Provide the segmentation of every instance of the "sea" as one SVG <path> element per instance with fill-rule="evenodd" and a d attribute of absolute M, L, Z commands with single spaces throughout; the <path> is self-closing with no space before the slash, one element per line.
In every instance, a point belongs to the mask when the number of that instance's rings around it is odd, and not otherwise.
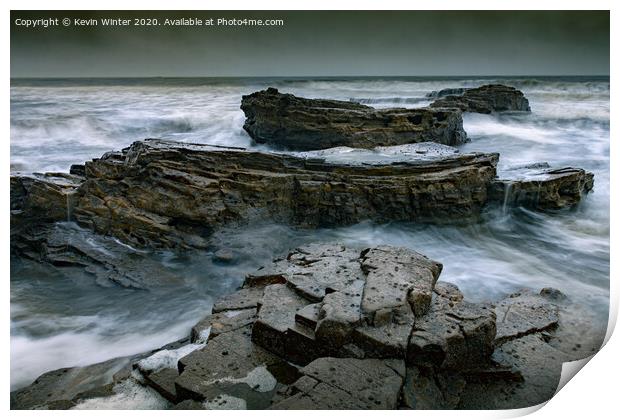
<path fill-rule="evenodd" d="M 181 276 L 183 282 L 141 290 L 100 286 L 79 267 L 53 267 L 19 257 L 11 256 L 11 390 L 26 386 L 42 373 L 64 367 L 81 366 L 147 351 L 187 336 L 193 324 L 210 313 L 213 300 L 240 287 L 244 276 L 295 246 L 316 241 L 338 241 L 351 246 L 363 247 L 386 244 L 408 247 L 444 264 L 441 280 L 456 283 L 470 301 L 490 301 L 523 288 L 557 287 L 583 308 L 584 314 L 594 320 L 593 332 L 604 335 L 609 309 L 610 84 L 608 77 L 416 77 L 232 78 L 12 79 L 10 101 L 11 172 L 33 173 L 50 171 L 67 172 L 72 164 L 88 161 L 112 150 L 119 150 L 140 139 L 155 138 L 270 151 L 269 145 L 255 145 L 243 129 L 244 115 L 240 108 L 241 96 L 270 87 L 299 96 L 357 101 L 377 108 L 397 107 L 414 108 L 429 105 L 428 93 L 445 88 L 474 87 L 490 83 L 503 83 L 522 90 L 530 102 L 532 113 L 464 114 L 464 127 L 471 141 L 458 147 L 461 152 L 500 152 L 499 175 L 519 165 L 538 162 L 583 168 L 595 174 L 594 189 L 576 209 L 547 213 L 498 206 L 486 208 L 482 222 L 467 226 L 438 226 L 409 223 L 364 223 L 333 229 L 305 230 L 264 220 L 240 229 L 224 228 L 213 235 L 212 242 L 234 251 L 235 259 L 226 265 L 213 258 L 210 250 L 190 253 L 144 250 L 146 257 Z M 69 222 L 60 222 L 62 228 L 87 237 L 93 246 L 106 247 L 102 238 Z M 364 156 L 337 149 L 332 157 L 347 153 L 346 159 L 364 161 Z"/>

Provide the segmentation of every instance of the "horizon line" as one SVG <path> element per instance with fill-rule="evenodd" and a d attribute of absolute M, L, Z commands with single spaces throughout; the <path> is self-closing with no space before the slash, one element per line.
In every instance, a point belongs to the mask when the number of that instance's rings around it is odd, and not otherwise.
<path fill-rule="evenodd" d="M 63 76 L 11 76 L 10 79 L 65 79 L 69 78 L 74 79 L 181 79 L 204 78 L 218 79 L 231 78 L 350 78 L 354 77 L 363 78 L 383 78 L 425 77 L 423 78 L 440 77 L 610 77 L 610 74 L 458 74 L 448 75 L 443 75 L 286 75 L 260 76 L 252 75 L 230 76 L 75 76 L 71 75 Z"/>

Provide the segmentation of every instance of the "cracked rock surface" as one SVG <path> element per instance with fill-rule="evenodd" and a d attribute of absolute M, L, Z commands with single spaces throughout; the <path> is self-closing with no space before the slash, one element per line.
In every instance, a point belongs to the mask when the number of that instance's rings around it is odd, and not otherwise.
<path fill-rule="evenodd" d="M 71 368 L 44 374 L 31 385 L 10 395 L 12 408 L 72 408 L 134 392 L 150 393 L 153 408 L 196 409 L 395 409 L 514 408 L 534 405 L 551 398 L 558 384 L 562 362 L 589 355 L 601 343 L 588 341 L 590 325 L 584 317 L 575 318 L 575 306 L 558 290 L 545 288 L 539 293 L 529 290 L 518 291 L 497 302 L 469 302 L 454 284 L 438 280 L 443 265 L 409 249 L 385 246 L 361 249 L 334 243 L 301 246 L 247 277 L 242 289 L 215 302 L 213 312 L 192 328 L 191 341 L 178 342 L 152 353 L 81 368 Z M 102 383 L 81 382 L 91 369 L 109 371 L 109 381 Z"/>

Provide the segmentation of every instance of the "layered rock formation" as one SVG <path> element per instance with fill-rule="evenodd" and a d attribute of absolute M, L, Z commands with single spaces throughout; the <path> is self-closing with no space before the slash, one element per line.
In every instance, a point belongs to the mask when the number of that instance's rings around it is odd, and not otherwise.
<path fill-rule="evenodd" d="M 587 323 L 578 328 L 570 324 L 571 304 L 559 291 L 544 288 L 539 294 L 524 289 L 494 304 L 468 302 L 455 285 L 437 280 L 443 265 L 411 250 L 384 246 L 361 250 L 337 244 L 313 244 L 296 249 L 246 278 L 243 288 L 215 303 L 212 313 L 192 328 L 192 343 L 179 342 L 145 355 L 45 374 L 29 387 L 11 394 L 12 408 L 88 408 L 125 395 L 129 383 L 135 389 L 154 389 L 158 397 L 152 397 L 150 408 L 203 409 L 225 408 L 272 409 L 381 409 L 512 408 L 529 406 L 545 401 L 554 394 L 563 362 L 580 356 L 566 349 L 590 345 Z M 106 383 L 80 383 L 77 378 L 108 368 L 110 377 Z"/>
<path fill-rule="evenodd" d="M 128 244 L 140 246 L 199 248 L 205 246 L 205 238 L 217 227 L 227 223 L 246 221 L 261 217 L 308 227 L 339 226 L 366 220 L 386 221 L 395 220 L 444 223 L 464 223 L 477 220 L 487 199 L 487 189 L 495 175 L 497 154 L 442 154 L 432 159 L 390 164 L 364 165 L 331 164 L 321 160 L 299 158 L 287 155 L 151 140 L 138 142 L 121 152 L 108 154 L 85 164 L 85 180 L 77 187 L 72 185 L 64 197 L 61 191 L 39 197 L 37 190 L 12 189 L 13 213 L 35 217 L 42 210 L 46 219 L 66 220 L 65 207 L 55 213 L 46 212 L 46 208 L 29 203 L 49 200 L 49 207 L 64 203 L 69 195 L 75 203 L 71 208 L 71 219 L 99 233 L 116 237 Z M 21 185 L 29 178 L 14 176 L 13 185 Z"/>
<path fill-rule="evenodd" d="M 593 174 L 582 169 L 566 167 L 562 168 L 550 168 L 548 164 L 542 163 L 514 169 L 505 173 L 500 179 L 494 180 L 489 191 L 490 199 L 501 203 L 505 207 L 511 207 L 522 206 L 537 209 L 553 210 L 567 208 L 577 205 L 592 188 L 594 183 Z"/>
<path fill-rule="evenodd" d="M 396 147 L 402 159 L 370 164 L 330 162 L 328 158 L 304 157 L 156 140 L 136 142 L 121 152 L 109 153 L 84 165 L 84 175 L 11 175 L 11 232 L 22 237 L 14 244 L 19 248 L 41 241 L 53 244 L 60 233 L 42 227 L 49 222 L 71 220 L 98 233 L 115 237 L 130 245 L 140 247 L 203 248 L 211 231 L 225 224 L 244 222 L 261 218 L 308 227 L 342 226 L 366 220 L 444 223 L 469 223 L 479 219 L 482 208 L 491 201 L 506 206 L 525 206 L 541 210 L 566 208 L 576 205 L 593 186 L 593 175 L 581 169 L 525 168 L 506 173 L 505 179 L 495 179 L 498 155 L 479 153 L 462 154 L 446 146 L 432 148 L 427 144 Z M 66 259 L 71 259 L 68 249 L 63 249 Z M 57 252 L 50 260 L 59 260 Z M 391 154 L 381 149 L 382 156 Z M 33 252 L 42 252 L 40 246 Z M 78 254 L 93 252 L 81 250 Z"/>
<path fill-rule="evenodd" d="M 432 108 L 457 108 L 464 112 L 470 112 L 488 114 L 495 112 L 512 111 L 521 111 L 530 112 L 529 102 L 522 92 L 512 87 L 499 84 L 482 85 L 476 88 L 464 89 L 459 94 L 459 90 L 454 90 L 455 95 L 448 91 L 439 91 L 436 96 L 440 99 L 435 100 L 430 106 Z"/>
<path fill-rule="evenodd" d="M 265 143 L 286 149 L 302 151 L 324 149 L 341 146 L 367 148 L 423 142 L 434 142 L 449 145 L 457 145 L 468 141 L 462 126 L 462 117 L 459 111 L 430 108 L 407 109 L 403 108 L 389 109 L 376 109 L 353 102 L 318 99 L 308 99 L 280 93 L 273 87 L 243 97 L 241 107 L 246 116 L 244 128 L 257 143 Z"/>

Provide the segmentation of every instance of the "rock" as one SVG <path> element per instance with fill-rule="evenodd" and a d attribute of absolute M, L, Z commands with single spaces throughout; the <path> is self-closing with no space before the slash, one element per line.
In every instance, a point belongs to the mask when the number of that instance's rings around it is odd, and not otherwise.
<path fill-rule="evenodd" d="M 485 381 L 469 381 L 461 397 L 459 408 L 464 409 L 510 409 L 530 407 L 547 401 L 554 395 L 560 378 L 562 367 L 562 354 L 546 343 L 539 334 L 531 334 L 505 343 L 494 352 L 493 360 L 518 370 L 522 376 L 523 381 L 501 379 Z"/>
<path fill-rule="evenodd" d="M 537 332 L 547 331 L 557 327 L 559 318 L 559 310 L 557 305 L 548 300 L 543 295 L 527 290 L 512 294 L 498 303 L 495 308 L 497 319 L 497 325 L 496 346 L 525 335 L 530 335 Z"/>
<path fill-rule="evenodd" d="M 315 331 L 316 337 L 319 342 L 323 346 L 334 349 L 342 346 L 348 342 L 353 329 L 362 323 L 362 295 L 364 292 L 364 280 L 354 280 L 348 285 L 342 287 L 338 290 L 328 294 L 324 298 L 320 307 Z"/>
<path fill-rule="evenodd" d="M 407 305 L 403 305 L 399 307 L 389 309 L 389 319 L 379 323 L 377 321 L 377 311 L 372 325 L 367 324 L 359 326 L 354 330 L 353 335 L 350 340 L 362 353 L 363 357 L 376 357 L 380 358 L 385 357 L 405 359 L 409 340 L 414 323 L 415 318 L 411 308 Z"/>
<path fill-rule="evenodd" d="M 73 175 L 75 175 L 83 177 L 85 176 L 85 166 L 82 164 L 72 164 L 70 167 L 69 173 Z"/>
<path fill-rule="evenodd" d="M 291 150 L 315 150 L 343 146 L 366 148 L 424 142 L 428 141 L 449 145 L 458 145 L 467 141 L 467 136 L 463 129 L 461 113 L 450 110 L 422 108 L 412 109 L 401 108 L 385 109 L 376 109 L 353 102 L 318 99 L 308 99 L 280 93 L 274 88 L 268 89 L 243 96 L 241 107 L 246 117 L 244 128 L 257 143 L 266 143 Z"/>
<path fill-rule="evenodd" d="M 43 374 L 33 385 L 11 394 L 11 408 L 75 408 L 116 407 L 116 401 L 138 392 L 149 394 L 150 408 L 165 408 L 177 402 L 175 409 L 391 409 L 400 408 L 427 409 L 517 408 L 539 404 L 554 395 L 563 362 L 594 353 L 604 331 L 593 333 L 592 323 L 558 290 L 546 288 L 537 293 L 527 290 L 515 292 L 496 304 L 468 302 L 455 285 L 438 280 L 442 265 L 406 248 L 379 246 L 362 250 L 330 242 L 301 246 L 246 278 L 243 288 L 215 303 L 217 310 L 193 328 L 191 344 L 185 339 L 141 355 L 82 368 L 72 368 Z M 367 295 L 373 298 L 369 305 L 364 305 Z M 91 374 L 102 380 L 89 381 Z"/>
<path fill-rule="evenodd" d="M 212 310 L 213 314 L 225 311 L 235 311 L 253 308 L 257 308 L 258 302 L 262 297 L 263 293 L 263 287 L 244 287 L 231 294 L 220 297 L 214 304 Z"/>
<path fill-rule="evenodd" d="M 11 227 L 15 237 L 35 220 L 39 223 L 57 221 L 61 214 L 49 213 L 43 202 L 54 206 L 70 197 L 70 218 L 82 226 L 136 248 L 209 248 L 208 238 L 214 230 L 223 226 L 265 219 L 307 227 L 331 227 L 347 225 L 365 220 L 463 224 L 479 220 L 482 209 L 491 198 L 496 202 L 509 196 L 516 206 L 535 199 L 538 207 L 543 208 L 571 205 L 579 201 L 592 184 L 592 175 L 582 170 L 549 170 L 519 183 L 518 193 L 506 195 L 504 180 L 494 181 L 498 156 L 494 154 L 471 153 L 467 154 L 439 151 L 404 156 L 401 162 L 369 164 L 330 163 L 324 160 L 211 146 L 150 140 L 136 143 L 121 152 L 108 154 L 85 164 L 85 180 L 73 183 L 70 195 L 62 195 L 68 181 L 47 176 L 44 182 L 14 175 L 12 183 L 14 216 Z M 18 237 L 11 246 L 19 246 L 21 242 Z M 219 255 L 228 261 L 231 255 Z M 301 282 L 312 289 L 312 284 Z"/>
<path fill-rule="evenodd" d="M 380 222 L 395 220 L 437 223 L 465 223 L 479 219 L 481 210 L 487 200 L 487 190 L 494 176 L 498 156 L 494 154 L 451 154 L 431 159 L 416 160 L 414 156 L 404 163 L 368 165 L 331 164 L 326 162 L 283 155 L 201 145 L 150 140 L 135 143 L 124 151 L 106 155 L 85 164 L 86 179 L 76 191 L 72 218 L 82 226 L 104 235 L 112 236 L 133 247 L 208 248 L 207 237 L 217 228 L 227 224 L 264 219 L 310 227 L 342 226 L 370 219 Z M 47 195 L 35 198 L 36 189 L 29 193 L 27 201 L 47 201 Z M 29 212 L 34 215 L 39 206 L 31 206 Z"/>
<path fill-rule="evenodd" d="M 48 222 L 65 221 L 73 219 L 73 209 L 77 200 L 76 191 L 83 181 L 83 177 L 61 173 L 52 173 L 27 175 L 15 173 L 10 178 L 11 229 L 28 225 Z"/>
<path fill-rule="evenodd" d="M 212 339 L 205 347 L 186 356 L 179 361 L 180 376 L 176 380 L 177 400 L 191 399 L 204 402 L 213 409 L 224 400 L 241 400 L 245 409 L 267 408 L 279 384 L 292 383 L 299 377 L 295 368 L 252 342 L 250 326 L 223 333 Z"/>
<path fill-rule="evenodd" d="M 97 284 L 104 287 L 119 286 L 136 289 L 149 289 L 155 286 L 165 285 L 180 284 L 183 280 L 171 270 L 166 268 L 147 254 L 122 243 L 112 238 L 99 235 L 94 235 L 89 231 L 79 227 L 73 223 L 64 223 L 42 226 L 38 225 L 25 229 L 19 234 L 14 236 L 17 238 L 12 249 L 20 255 L 40 262 L 47 263 L 60 267 L 70 266 L 83 268 L 86 273 L 91 274 Z"/>
<path fill-rule="evenodd" d="M 374 314 L 378 309 L 396 308 L 408 303 L 416 316 L 422 316 L 429 310 L 434 287 L 442 269 L 442 265 L 429 259 L 423 255 L 404 249 L 395 249 L 391 247 L 376 247 L 362 252 L 362 269 L 367 275 L 362 304 L 363 312 Z"/>
<path fill-rule="evenodd" d="M 256 343 L 276 354 L 294 363 L 302 364 L 310 361 L 319 356 L 320 352 L 314 342 L 315 338 L 313 330 L 306 328 L 295 320 L 296 313 L 301 309 L 310 304 L 310 302 L 297 294 L 288 285 L 277 284 L 267 286 L 259 306 L 258 317 L 252 328 L 252 340 Z"/>
<path fill-rule="evenodd" d="M 63 368 L 45 373 L 37 378 L 31 385 L 16 391 L 11 392 L 10 399 L 10 408 L 17 410 L 41 408 L 62 409 L 70 408 L 71 404 L 66 403 L 84 392 L 104 386 L 113 382 L 113 374 L 132 362 L 130 358 L 119 358 L 84 367 Z"/>
<path fill-rule="evenodd" d="M 466 384 L 465 379 L 459 374 L 444 372 L 436 372 L 433 368 L 414 366 L 407 368 L 406 379 L 403 386 L 402 397 L 402 402 L 405 407 L 410 409 L 427 410 L 437 410 L 456 409 L 460 400 L 460 396 Z"/>
<path fill-rule="evenodd" d="M 545 169 L 534 168 L 528 171 L 513 170 L 506 173 L 507 178 L 499 179 L 492 182 L 489 192 L 489 200 L 498 203 L 504 207 L 522 206 L 540 210 L 554 210 L 573 207 L 579 203 L 588 192 L 592 190 L 594 181 L 593 174 L 582 169 L 572 168 Z"/>
<path fill-rule="evenodd" d="M 432 108 L 457 108 L 464 112 L 472 112 L 486 114 L 505 111 L 521 111 L 530 112 L 529 102 L 522 92 L 512 87 L 499 84 L 490 84 L 481 86 L 477 88 L 465 89 L 463 93 L 459 95 L 437 96 L 440 97 L 429 106 Z"/>
<path fill-rule="evenodd" d="M 212 259 L 214 262 L 219 263 L 225 264 L 232 263 L 235 259 L 235 255 L 233 251 L 229 249 L 220 249 L 215 252 L 214 253 Z"/>
<path fill-rule="evenodd" d="M 194 400 L 184 400 L 173 406 L 171 409 L 176 410 L 205 410 L 206 408 L 203 404 Z"/>
<path fill-rule="evenodd" d="M 175 381 L 179 374 L 176 368 L 165 368 L 164 369 L 148 374 L 144 375 L 147 385 L 148 385 L 155 390 L 162 396 L 172 403 L 176 403 L 177 399 L 176 394 Z"/>
<path fill-rule="evenodd" d="M 256 319 L 256 308 L 226 311 L 222 311 L 207 316 L 192 327 L 191 334 L 191 342 L 196 343 L 206 342 L 209 339 L 215 337 L 220 334 L 234 330 L 252 324 Z"/>
<path fill-rule="evenodd" d="M 431 308 L 427 314 L 416 318 L 407 349 L 407 357 L 408 365 L 433 367 L 457 371 L 484 363 L 493 352 L 496 333 L 496 316 L 492 304 L 475 304 L 464 301 L 456 302 L 439 295 L 435 294 Z"/>
<path fill-rule="evenodd" d="M 428 98 L 442 98 L 447 96 L 458 95 L 462 95 L 468 89 L 466 88 L 447 88 L 437 91 L 433 91 L 425 95 Z"/>
<path fill-rule="evenodd" d="M 270 409 L 396 409 L 403 380 L 404 365 L 402 361 L 394 360 L 335 358 L 319 358 L 300 370 L 305 375 L 282 392 L 283 396 Z"/>

